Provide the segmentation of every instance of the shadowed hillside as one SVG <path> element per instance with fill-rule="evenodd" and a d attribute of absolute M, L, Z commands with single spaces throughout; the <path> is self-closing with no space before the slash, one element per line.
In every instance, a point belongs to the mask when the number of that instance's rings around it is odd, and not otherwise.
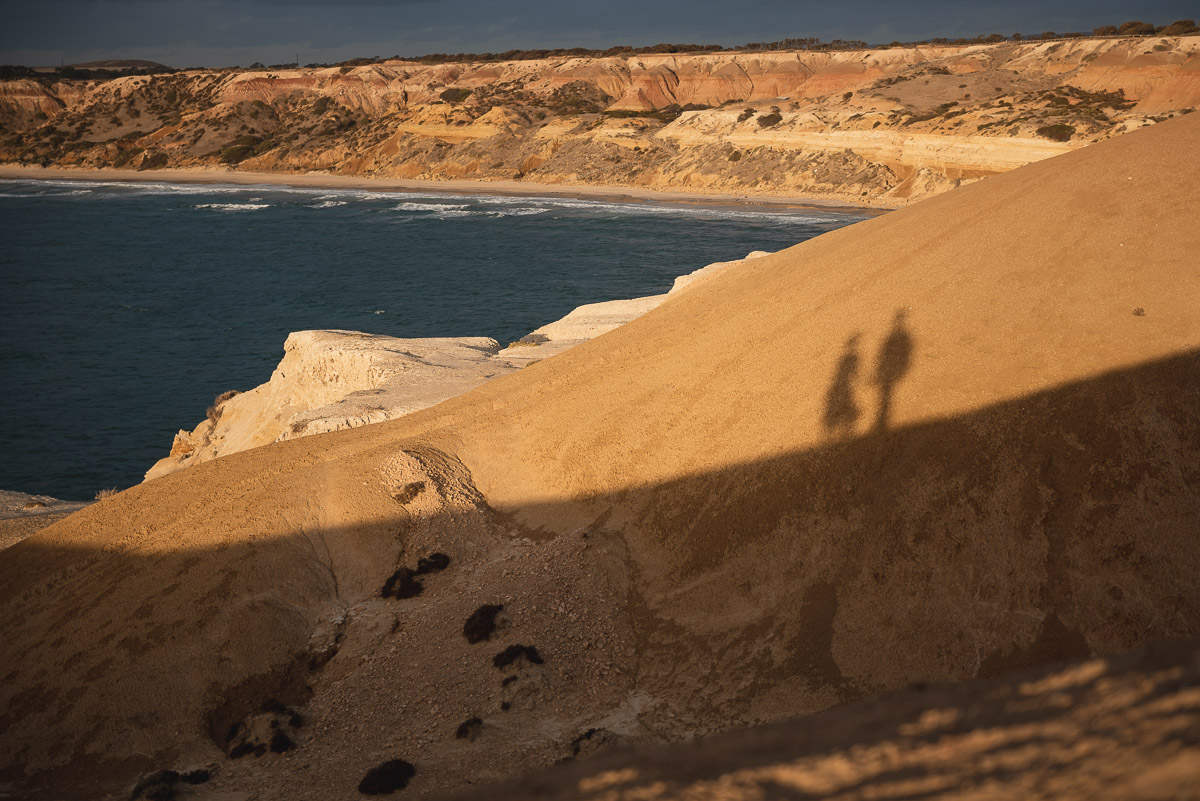
<path fill-rule="evenodd" d="M 1194 701 L 1200 678 L 1200 651 L 1194 641 L 1158 645 L 1119 657 L 1054 666 L 997 680 L 933 686 L 919 683 L 898 693 L 848 705 L 796 721 L 721 735 L 684 745 L 630 749 L 574 763 L 506 785 L 455 797 L 496 799 L 567 799 L 618 801 L 651 798 L 702 801 L 749 801 L 753 799 L 868 799 L 1011 798 L 1015 799 L 1196 798 L 1200 781 L 1200 711 Z"/>
<path fill-rule="evenodd" d="M 30 797 L 121 795 L 147 770 L 210 765 L 216 776 L 195 793 L 241 792 L 256 798 L 349 798 L 369 767 L 397 758 L 416 768 L 405 794 L 417 797 L 505 778 L 615 744 L 657 743 L 792 717 L 924 680 L 967 679 L 1194 634 L 1200 626 L 1200 563 L 1195 521 L 1200 513 L 1200 322 L 1195 308 L 1200 121 L 1188 117 L 1031 166 L 713 275 L 622 328 L 439 405 L 392 422 L 271 445 L 210 461 L 103 500 L 9 549 L 0 563 L 0 636 L 8 645 L 0 741 L 9 786 Z M 488 606 L 502 606 L 487 637 L 472 642 L 465 630 Z"/>

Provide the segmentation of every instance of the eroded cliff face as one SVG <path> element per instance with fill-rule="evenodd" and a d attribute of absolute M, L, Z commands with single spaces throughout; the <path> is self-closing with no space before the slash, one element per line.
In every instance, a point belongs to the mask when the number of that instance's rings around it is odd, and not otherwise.
<path fill-rule="evenodd" d="M 398 61 L 359 67 L 258 71 L 199 71 L 97 82 L 40 83 L 27 80 L 0 83 L 0 161 L 144 169 L 209 166 L 287 173 L 317 171 L 391 178 L 509 180 L 770 195 L 807 195 L 890 204 L 935 193 L 1200 107 L 1200 36 L 904 48 L 839 52 L 721 53 L 430 65 Z"/>
<path fill-rule="evenodd" d="M 669 292 L 660 295 L 587 304 L 502 349 L 495 340 L 484 337 L 432 338 L 400 338 L 341 330 L 299 331 L 289 335 L 284 345 L 284 357 L 267 382 L 246 392 L 230 391 L 216 398 L 206 417 L 191 431 L 181 430 L 176 434 L 169 454 L 154 464 L 144 477 L 149 480 L 223 456 L 276 442 L 383 422 L 410 414 L 464 393 L 493 378 L 504 376 L 622 326 L 659 306 L 670 297 L 731 267 L 769 254 L 756 250 L 742 260 L 713 263 L 677 278 Z"/>

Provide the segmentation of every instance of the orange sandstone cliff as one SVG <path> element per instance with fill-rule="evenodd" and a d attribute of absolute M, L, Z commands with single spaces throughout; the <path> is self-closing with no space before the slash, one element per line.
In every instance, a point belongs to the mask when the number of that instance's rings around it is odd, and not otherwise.
<path fill-rule="evenodd" d="M 391 62 L 355 67 L 253 71 L 194 71 L 156 77 L 130 76 L 103 82 L 14 80 L 0 83 L 0 160 L 14 163 L 147 169 L 205 166 L 287 173 L 322 171 L 348 175 L 428 179 L 526 180 L 539 183 L 594 184 L 756 195 L 804 195 L 894 205 L 1057 154 L 1200 107 L 1200 37 L 1186 36 L 902 48 L 835 52 L 721 53 L 450 64 Z"/>

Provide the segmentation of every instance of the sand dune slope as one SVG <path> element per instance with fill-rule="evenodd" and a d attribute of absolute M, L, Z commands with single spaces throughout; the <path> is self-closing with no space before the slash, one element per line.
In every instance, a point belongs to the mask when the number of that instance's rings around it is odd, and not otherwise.
<path fill-rule="evenodd" d="M 1162 643 L 1124 655 L 1056 665 L 999 679 L 930 686 L 919 684 L 896 693 L 846 705 L 794 721 L 722 734 L 689 743 L 617 751 L 455 798 L 497 801 L 572 799 L 579 801 L 758 801 L 763 798 L 898 801 L 902 799 L 1047 799 L 1052 801 L 1118 799 L 1191 801 L 1200 797 L 1200 643 L 1193 641 Z"/>
<path fill-rule="evenodd" d="M 507 777 L 615 742 L 661 741 L 785 718 L 924 679 L 966 679 L 1200 631 L 1200 269 L 1200 114 L 1015 171 L 715 275 L 624 327 L 443 404 L 397 421 L 249 450 L 150 482 L 90 507 L 6 551 L 0 563 L 0 641 L 5 642 L 0 727 L 3 778 L 27 796 L 122 794 L 141 771 L 211 762 L 218 770 L 203 792 L 258 798 L 349 798 L 367 768 L 400 756 L 418 769 L 407 793 L 417 796 Z M 403 599 L 379 597 L 388 576 L 436 552 L 449 556 L 449 567 L 420 575 L 421 594 Z M 481 604 L 503 604 L 498 631 L 480 643 L 464 638 L 464 622 Z M 535 647 L 508 663 L 493 659 L 512 644 Z M 271 752 L 272 732 L 283 731 L 294 748 Z"/>

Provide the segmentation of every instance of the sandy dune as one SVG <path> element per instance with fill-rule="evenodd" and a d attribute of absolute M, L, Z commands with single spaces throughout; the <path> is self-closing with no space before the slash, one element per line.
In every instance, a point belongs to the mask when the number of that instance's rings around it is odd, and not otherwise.
<path fill-rule="evenodd" d="M 1121 656 L 1060 665 L 1002 679 L 933 686 L 917 685 L 893 695 L 858 702 L 787 723 L 723 734 L 688 744 L 621 751 L 571 764 L 499 787 L 492 787 L 455 797 L 493 801 L 576 799 L 583 801 L 757 801 L 762 798 L 897 801 L 901 799 L 1045 799 L 1052 801 L 1108 799 L 1171 799 L 1181 801 L 1200 798 L 1200 705 L 1200 649 L 1194 641 L 1162 644 Z"/>
<path fill-rule="evenodd" d="M 787 718 L 924 680 L 968 679 L 1200 633 L 1200 310 L 1199 306 L 1200 117 L 1193 115 L 1015 171 L 721 272 L 620 329 L 403 420 L 249 450 L 141 485 L 90 507 L 9 549 L 0 562 L 0 641 L 7 643 L 0 697 L 0 760 L 9 792 L 34 798 L 124 795 L 142 771 L 212 764 L 217 776 L 192 794 L 226 798 L 349 798 L 369 767 L 401 757 L 417 768 L 405 796 L 418 797 L 514 776 L 613 743 L 655 743 Z M 447 569 L 418 576 L 421 594 L 403 599 L 379 597 L 390 574 L 436 552 L 450 556 Z M 503 604 L 502 625 L 490 640 L 467 642 L 463 624 L 481 604 Z M 271 731 L 283 731 L 296 748 L 272 754 Z M 515 644 L 536 648 L 508 663 L 498 657 Z"/>

